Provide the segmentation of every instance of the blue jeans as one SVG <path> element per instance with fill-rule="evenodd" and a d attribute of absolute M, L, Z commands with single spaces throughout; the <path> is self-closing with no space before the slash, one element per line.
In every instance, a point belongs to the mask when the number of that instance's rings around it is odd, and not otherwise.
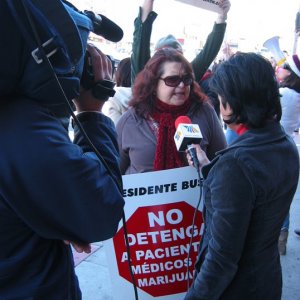
<path fill-rule="evenodd" d="M 285 219 L 282 226 L 281 230 L 287 231 L 289 230 L 290 216 L 290 215 L 289 212 Z"/>
<path fill-rule="evenodd" d="M 238 134 L 234 131 L 228 127 L 227 127 L 225 135 L 226 140 L 228 145 L 232 144 L 238 136 Z"/>

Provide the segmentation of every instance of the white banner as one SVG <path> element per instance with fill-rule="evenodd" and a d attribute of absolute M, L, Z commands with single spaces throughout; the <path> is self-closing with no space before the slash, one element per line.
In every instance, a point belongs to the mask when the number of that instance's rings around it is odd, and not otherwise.
<path fill-rule="evenodd" d="M 218 0 L 175 0 L 177 1 L 194 6 L 204 9 L 219 13 L 223 12 L 219 6 L 220 1 Z"/>
<path fill-rule="evenodd" d="M 123 176 L 126 224 L 130 249 L 131 262 L 140 300 L 182 300 L 187 290 L 187 276 L 192 283 L 194 264 L 197 256 L 200 238 L 203 230 L 202 213 L 197 209 L 195 225 L 192 226 L 194 213 L 198 203 L 200 194 L 198 175 L 193 167 L 185 167 L 176 169 Z M 108 261 L 110 275 L 112 280 L 113 296 L 115 300 L 125 299 L 134 300 L 134 291 L 129 271 L 128 257 L 125 245 L 123 225 L 120 221 L 119 229 L 114 238 L 105 242 L 104 247 Z"/>

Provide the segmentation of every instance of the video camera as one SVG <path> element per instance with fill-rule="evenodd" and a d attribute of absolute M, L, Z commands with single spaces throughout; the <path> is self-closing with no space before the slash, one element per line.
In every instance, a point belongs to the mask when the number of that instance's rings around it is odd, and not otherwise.
<path fill-rule="evenodd" d="M 72 4 L 64 0 L 2 0 L 0 4 L 0 19 L 2 23 L 0 27 L 1 44 L 3 45 L 0 50 L 0 99 L 7 99 L 19 96 L 24 96 L 42 103 L 52 109 L 58 116 L 65 115 L 65 96 L 69 102 L 79 95 L 79 89 L 84 65 L 86 48 L 89 33 L 93 32 L 113 42 L 121 41 L 124 33 L 120 27 L 103 15 L 97 15 L 90 11 L 80 11 Z M 54 78 L 52 72 L 56 75 L 58 81 Z M 63 93 L 58 85 L 63 89 Z"/>

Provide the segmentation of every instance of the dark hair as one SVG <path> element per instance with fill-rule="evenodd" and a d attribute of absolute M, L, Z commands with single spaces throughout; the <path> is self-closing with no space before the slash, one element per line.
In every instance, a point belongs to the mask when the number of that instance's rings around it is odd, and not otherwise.
<path fill-rule="evenodd" d="M 123 59 L 119 62 L 115 75 L 116 85 L 116 86 L 129 87 L 131 87 L 131 61 L 130 57 L 128 57 Z"/>
<path fill-rule="evenodd" d="M 227 102 L 233 111 L 228 123 L 242 123 L 251 128 L 258 128 L 263 127 L 268 120 L 275 120 L 279 122 L 282 114 L 280 100 L 279 87 L 276 79 L 274 70 L 270 62 L 261 55 L 253 53 L 246 53 L 238 52 L 220 65 L 217 69 L 210 82 L 210 88 L 220 96 L 222 104 L 225 109 Z"/>
<path fill-rule="evenodd" d="M 134 107 L 138 115 L 145 118 L 153 112 L 156 98 L 156 90 L 159 78 L 160 78 L 163 72 L 163 67 L 165 62 L 176 62 L 181 63 L 183 68 L 187 74 L 191 75 L 194 79 L 194 75 L 191 64 L 187 61 L 181 53 L 174 49 L 170 48 L 164 48 L 157 51 L 150 59 L 147 63 L 144 68 L 137 76 L 134 83 L 133 88 L 133 95 L 132 99 L 129 104 L 129 105 Z M 190 97 L 190 101 L 201 103 L 207 100 L 206 96 L 201 90 L 200 86 L 194 81 L 191 86 Z"/>
<path fill-rule="evenodd" d="M 294 90 L 298 93 L 300 93 L 300 78 L 294 72 L 290 67 L 288 63 L 285 63 L 282 67 L 287 70 L 290 71 L 290 75 L 288 75 L 285 79 L 280 82 L 280 87 L 286 87 Z"/>

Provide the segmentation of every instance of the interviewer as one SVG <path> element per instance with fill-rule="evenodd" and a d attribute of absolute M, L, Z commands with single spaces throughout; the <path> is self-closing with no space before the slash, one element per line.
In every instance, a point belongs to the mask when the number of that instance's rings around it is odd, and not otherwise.
<path fill-rule="evenodd" d="M 195 277 L 193 283 L 184 300 L 216 299 L 229 300 L 251 300 L 255 299 L 274 300 L 281 300 L 282 284 L 282 275 L 277 243 L 283 220 L 287 214 L 298 184 L 299 168 L 299 156 L 294 141 L 280 126 L 281 110 L 279 90 L 271 64 L 261 56 L 253 53 L 238 53 L 222 64 L 217 70 L 211 82 L 211 88 L 218 94 L 223 121 L 240 136 L 227 148 L 219 152 L 216 158 L 209 162 L 204 151 L 195 145 L 204 180 L 204 204 L 205 228 L 195 268 Z M 191 166 L 191 157 L 187 154 Z"/>

